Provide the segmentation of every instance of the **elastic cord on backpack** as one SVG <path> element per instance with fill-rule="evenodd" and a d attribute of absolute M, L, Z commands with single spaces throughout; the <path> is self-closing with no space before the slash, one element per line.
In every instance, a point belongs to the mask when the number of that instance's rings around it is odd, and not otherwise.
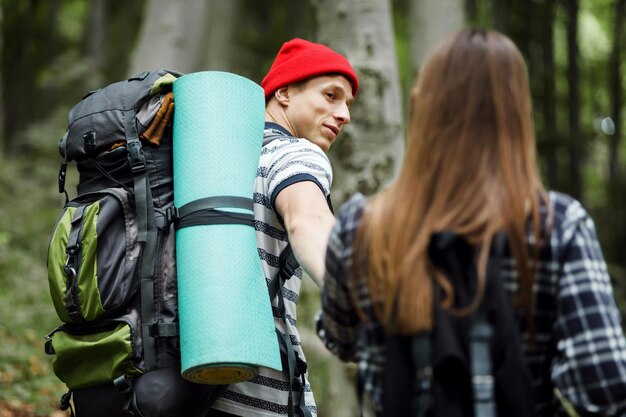
<path fill-rule="evenodd" d="M 119 181 L 114 177 L 106 170 L 105 170 L 96 158 L 93 158 L 92 161 L 97 170 L 101 173 L 100 174 L 114 183 L 123 188 L 127 191 L 131 193 L 132 193 L 132 189 L 127 186 L 121 182 Z"/>

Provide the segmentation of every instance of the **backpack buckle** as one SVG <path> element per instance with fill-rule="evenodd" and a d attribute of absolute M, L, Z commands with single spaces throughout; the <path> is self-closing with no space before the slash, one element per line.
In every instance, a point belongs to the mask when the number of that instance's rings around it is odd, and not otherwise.
<path fill-rule="evenodd" d="M 131 141 L 127 143 L 127 148 L 129 153 L 128 157 L 132 172 L 135 173 L 145 171 L 146 167 L 146 163 L 141 144 L 139 141 Z"/>
<path fill-rule="evenodd" d="M 125 375 L 121 375 L 113 380 L 113 383 L 118 392 L 123 395 L 128 394 L 132 392 L 132 386 L 130 382 L 126 377 Z"/>
<path fill-rule="evenodd" d="M 72 279 L 73 279 L 77 276 L 77 272 L 76 269 L 68 265 L 65 265 L 64 268 L 63 268 L 67 278 Z"/>
<path fill-rule="evenodd" d="M 173 223 L 178 225 L 179 217 L 179 211 L 177 207 L 173 206 L 169 208 L 167 208 L 165 214 L 166 224 L 169 225 Z"/>

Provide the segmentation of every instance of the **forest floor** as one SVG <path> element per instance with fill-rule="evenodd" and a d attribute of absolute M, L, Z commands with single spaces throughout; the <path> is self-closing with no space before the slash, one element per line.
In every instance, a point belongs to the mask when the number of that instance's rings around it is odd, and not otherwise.
<path fill-rule="evenodd" d="M 63 411 L 55 411 L 48 415 L 44 416 L 36 414 L 36 408 L 35 404 L 13 404 L 5 402 L 0 402 L 0 417 L 64 417 L 68 416 L 68 413 Z"/>

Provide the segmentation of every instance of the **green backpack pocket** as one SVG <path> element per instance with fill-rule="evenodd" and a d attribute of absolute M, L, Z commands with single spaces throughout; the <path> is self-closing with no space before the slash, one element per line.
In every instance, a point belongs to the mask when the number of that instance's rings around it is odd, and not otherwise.
<path fill-rule="evenodd" d="M 130 193 L 122 188 L 111 188 L 95 193 L 85 194 L 67 204 L 55 227 L 48 249 L 48 277 L 51 295 L 57 314 L 62 321 L 68 323 L 77 323 L 93 321 L 114 313 L 121 307 L 136 293 L 135 270 L 141 251 L 141 246 L 137 239 L 137 224 L 132 210 Z"/>
<path fill-rule="evenodd" d="M 71 389 L 84 388 L 109 383 L 116 378 L 122 375 L 130 376 L 143 373 L 135 365 L 137 354 L 133 336 L 134 329 L 125 321 L 112 321 L 81 328 L 64 325 L 56 329 L 47 337 L 46 350 L 48 354 L 54 354 L 53 367 L 55 374 Z"/>

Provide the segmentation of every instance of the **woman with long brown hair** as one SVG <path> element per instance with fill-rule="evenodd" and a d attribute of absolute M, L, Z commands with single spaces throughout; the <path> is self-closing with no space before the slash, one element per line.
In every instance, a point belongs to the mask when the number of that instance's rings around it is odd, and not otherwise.
<path fill-rule="evenodd" d="M 343 360 L 359 362 L 360 376 L 376 410 L 382 411 L 381 369 L 385 366 L 385 339 L 391 334 L 413 334 L 433 329 L 434 288 L 443 293 L 441 309 L 452 308 L 455 289 L 427 255 L 432 235 L 447 230 L 463 237 L 474 249 L 478 283 L 475 299 L 458 314 L 470 312 L 480 304 L 492 242 L 501 231 L 506 237 L 506 250 L 502 262 L 504 285 L 521 319 L 523 350 L 532 381 L 535 406 L 538 415 L 558 415 L 563 409 L 552 393 L 557 389 L 578 411 L 606 414 L 626 412 L 626 344 L 605 263 L 595 233 L 593 222 L 581 205 L 569 196 L 544 190 L 537 167 L 531 99 L 525 61 L 516 47 L 508 38 L 493 31 L 465 30 L 446 37 L 430 52 L 411 93 L 406 157 L 400 174 L 389 187 L 368 200 L 359 194 L 343 205 L 329 241 L 321 313 L 318 318 L 318 333 L 329 349 Z"/>

